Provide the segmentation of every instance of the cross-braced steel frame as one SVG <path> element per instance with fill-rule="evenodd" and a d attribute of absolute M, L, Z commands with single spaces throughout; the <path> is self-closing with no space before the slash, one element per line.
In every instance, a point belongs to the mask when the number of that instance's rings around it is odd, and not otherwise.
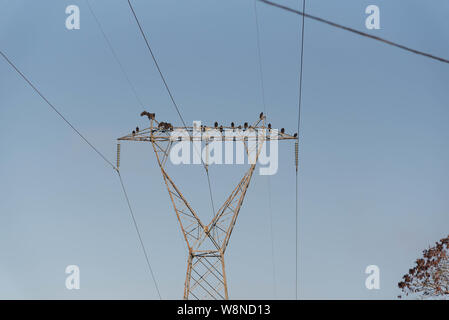
<path fill-rule="evenodd" d="M 184 299 L 228 299 L 228 290 L 224 259 L 224 255 L 227 247 L 245 196 L 255 169 L 264 142 L 269 139 L 285 140 L 298 139 L 281 131 L 273 137 L 264 134 L 252 135 L 242 134 L 231 137 L 223 135 L 211 139 L 222 141 L 239 141 L 243 142 L 248 159 L 252 156 L 252 160 L 246 172 L 229 196 L 208 224 L 203 223 L 167 172 L 166 167 L 172 145 L 176 141 L 171 134 L 175 130 L 186 130 L 190 141 L 204 140 L 205 138 L 192 133 L 198 128 L 188 127 L 168 128 L 156 120 L 153 114 L 150 118 L 150 127 L 141 131 L 132 133 L 117 140 L 121 141 L 126 140 L 146 142 L 151 143 L 174 209 L 177 219 L 188 249 L 187 269 L 184 290 Z M 244 129 L 258 132 L 266 132 L 265 117 L 261 114 L 260 119 L 253 125 Z M 202 134 L 219 128 L 201 126 Z M 220 131 L 225 130 L 237 130 L 233 127 L 220 127 Z M 202 161 L 208 171 L 207 163 Z M 198 149 L 193 152 L 200 152 Z"/>

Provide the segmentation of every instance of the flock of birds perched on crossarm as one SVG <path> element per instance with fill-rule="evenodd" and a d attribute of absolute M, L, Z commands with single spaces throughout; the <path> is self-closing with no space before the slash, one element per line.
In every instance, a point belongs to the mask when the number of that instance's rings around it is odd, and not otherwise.
<path fill-rule="evenodd" d="M 159 122 L 158 127 L 159 130 L 164 131 L 173 131 L 174 128 L 172 124 L 167 122 Z M 149 120 L 155 120 L 155 113 L 150 113 L 146 111 L 144 111 L 140 114 L 143 118 L 143 116 L 147 116 Z M 223 132 L 223 125 L 219 126 L 218 122 L 214 122 L 214 128 L 220 130 L 218 131 Z M 243 130 L 252 129 L 252 126 L 247 123 L 249 122 L 245 122 L 243 126 Z M 234 122 L 231 122 L 231 127 L 232 129 L 237 128 L 241 130 L 242 129 L 242 125 L 240 125 L 236 127 Z M 136 134 L 140 131 L 139 127 L 136 127 L 136 129 L 132 131 L 132 135 L 134 136 Z M 260 120 L 264 120 L 264 115 L 262 111 L 259 116 Z M 270 122 L 267 126 L 270 133 L 272 127 Z M 207 127 L 202 125 L 200 129 L 204 132 L 206 128 Z M 285 133 L 285 129 L 281 128 L 280 132 L 283 134 Z M 297 137 L 297 133 L 295 133 L 293 137 Z"/>

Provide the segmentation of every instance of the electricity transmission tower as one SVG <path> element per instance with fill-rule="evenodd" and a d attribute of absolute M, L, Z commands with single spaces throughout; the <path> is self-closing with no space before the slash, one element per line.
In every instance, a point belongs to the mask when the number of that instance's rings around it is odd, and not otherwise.
<path fill-rule="evenodd" d="M 150 123 L 150 127 L 142 130 L 137 129 L 130 134 L 118 139 L 118 141 L 138 141 L 151 143 L 174 209 L 182 233 L 188 249 L 187 269 L 184 290 L 184 299 L 228 299 L 228 290 L 224 259 L 224 255 L 227 247 L 247 190 L 254 172 L 261 150 L 262 143 L 268 140 L 296 140 L 297 145 L 297 135 L 292 136 L 284 133 L 284 128 L 280 132 L 270 129 L 272 125 L 265 126 L 265 117 L 262 113 L 258 120 L 250 127 L 246 122 L 244 127 L 235 127 L 233 123 L 228 127 L 219 126 L 216 122 L 214 127 L 203 126 L 199 127 L 174 127 L 168 123 L 156 121 L 155 114 L 144 111 L 140 116 L 148 116 Z M 166 170 L 166 166 L 173 143 L 182 140 L 190 140 L 194 144 L 206 140 L 206 149 L 210 140 L 219 141 L 227 141 L 243 143 L 246 156 L 252 159 L 246 172 L 234 189 L 209 223 L 205 224 L 190 205 Z M 174 138 L 172 133 L 182 129 L 188 136 Z M 233 136 L 223 134 L 227 129 L 237 133 Z M 221 133 L 212 137 L 208 137 L 207 133 L 212 131 Z M 120 143 L 118 144 L 117 169 L 119 166 Z M 202 160 L 202 164 L 208 169 L 208 163 Z M 247 133 L 251 131 L 260 133 L 252 135 Z M 276 131 L 275 136 L 266 133 Z M 197 149 L 192 152 L 202 152 Z"/>

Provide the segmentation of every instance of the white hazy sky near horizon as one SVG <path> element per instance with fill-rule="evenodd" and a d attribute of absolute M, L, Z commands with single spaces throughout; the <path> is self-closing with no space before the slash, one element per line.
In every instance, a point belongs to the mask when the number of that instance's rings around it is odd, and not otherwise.
<path fill-rule="evenodd" d="M 449 66 L 306 19 L 300 167 L 300 299 L 394 299 L 400 293 L 397 284 L 423 250 L 449 233 L 448 98 Z M 115 173 L 48 107 L 4 61 L 0 59 L 0 145 L 2 157 L 0 171 L 0 299 L 158 299 L 151 280 Z M 115 160 L 115 139 L 146 123 L 141 108 L 115 62 L 84 0 L 52 1 L 0 0 L 0 47 L 74 125 L 111 160 Z M 187 124 L 197 119 L 205 123 L 252 122 L 262 110 L 253 1 L 151 1 L 133 0 L 133 4 Z M 254 176 L 225 256 L 231 299 L 292 299 L 295 295 L 295 176 L 293 143 L 279 143 L 279 172 L 270 178 L 274 234 L 276 291 L 273 282 L 267 176 Z M 121 170 L 163 298 L 182 298 L 187 253 L 162 178 L 149 145 L 122 143 Z M 445 1 L 308 1 L 307 12 L 442 57 L 449 58 L 449 3 Z M 297 122 L 300 16 L 258 3 L 262 57 L 268 117 L 273 126 L 295 133 Z M 181 124 L 125 1 L 90 0 L 93 7 L 146 108 L 161 120 Z M 201 166 L 170 167 L 175 182 L 201 215 L 211 215 L 206 176 Z M 242 172 L 243 167 L 215 166 L 210 168 L 216 208 L 224 201 Z M 365 30 L 365 7 L 376 3 L 381 9 L 381 30 Z M 77 4 L 81 11 L 81 30 L 65 30 L 65 6 Z M 81 290 L 65 289 L 65 266 L 72 264 L 80 266 Z M 380 290 L 365 289 L 365 267 L 374 264 L 380 266 Z M 299 9 L 299 1 L 278 1 L 283 4 Z"/>

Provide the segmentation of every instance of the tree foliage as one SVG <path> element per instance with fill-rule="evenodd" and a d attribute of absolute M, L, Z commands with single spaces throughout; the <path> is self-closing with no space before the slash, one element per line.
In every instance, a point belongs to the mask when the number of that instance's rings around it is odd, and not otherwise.
<path fill-rule="evenodd" d="M 406 296 L 411 295 L 418 295 L 424 298 L 449 298 L 449 236 L 435 243 L 435 246 L 423 251 L 423 257 L 416 260 L 415 265 L 408 273 L 403 276 L 402 281 L 398 283 L 398 286 Z"/>

